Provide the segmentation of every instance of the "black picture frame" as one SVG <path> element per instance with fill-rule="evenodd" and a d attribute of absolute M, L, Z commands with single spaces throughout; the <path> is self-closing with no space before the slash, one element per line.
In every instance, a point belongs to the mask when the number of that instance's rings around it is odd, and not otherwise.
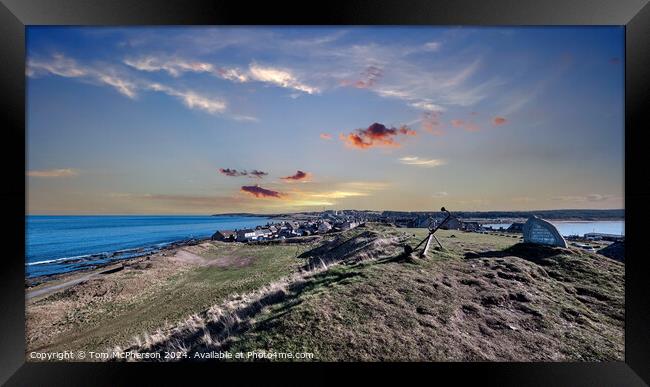
<path fill-rule="evenodd" d="M 0 271 L 2 314 L 0 320 L 0 383 L 15 386 L 60 385 L 104 385 L 165 384 L 178 375 L 186 385 L 197 377 L 214 376 L 213 381 L 224 382 L 224 376 L 246 385 L 275 381 L 287 384 L 348 381 L 341 371 L 362 370 L 366 378 L 400 382 L 415 372 L 426 381 L 452 380 L 456 383 L 475 381 L 483 384 L 516 385 L 645 385 L 650 382 L 650 287 L 647 278 L 648 260 L 644 253 L 644 223 L 647 218 L 650 193 L 646 183 L 644 131 L 648 128 L 648 112 L 642 108 L 650 93 L 650 7 L 647 0 L 585 0 L 543 1 L 535 0 L 445 1 L 353 0 L 316 3 L 239 2 L 232 0 L 205 1 L 197 0 L 169 1 L 85 0 L 0 0 L 0 54 L 4 151 L 0 152 L 6 167 L 2 195 L 4 221 L 3 244 L 7 249 Z M 25 363 L 24 244 L 25 210 L 25 27 L 32 25 L 201 25 L 409 25 L 622 25 L 626 26 L 625 137 L 626 318 L 625 339 L 625 362 L 583 363 L 448 363 L 388 364 L 384 363 L 340 364 L 187 364 L 181 372 L 178 364 Z"/>

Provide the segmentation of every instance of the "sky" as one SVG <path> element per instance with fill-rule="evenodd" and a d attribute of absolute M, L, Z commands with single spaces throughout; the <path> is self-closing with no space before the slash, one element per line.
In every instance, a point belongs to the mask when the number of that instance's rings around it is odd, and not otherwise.
<path fill-rule="evenodd" d="M 27 206 L 29 214 L 208 214 L 234 212 L 270 213 L 346 209 L 430 211 L 444 207 L 454 211 L 624 208 L 624 29 L 620 27 L 521 27 L 503 28 L 427 27 L 28 27 L 26 40 L 27 124 Z"/>

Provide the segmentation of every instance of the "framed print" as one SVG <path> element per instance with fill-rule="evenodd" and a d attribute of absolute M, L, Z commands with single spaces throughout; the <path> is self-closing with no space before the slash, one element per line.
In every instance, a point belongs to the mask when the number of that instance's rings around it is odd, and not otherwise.
<path fill-rule="evenodd" d="M 276 4 L 254 6 L 229 2 L 150 2 L 2 1 L 2 76 L 6 130 L 5 164 L 8 168 L 3 298 L 2 381 L 10 385 L 129 384 L 182 372 L 196 378 L 215 373 L 248 385 L 259 381 L 302 382 L 295 369 L 335 381 L 340 370 L 360 370 L 381 379 L 414 373 L 445 374 L 468 381 L 497 380 L 499 385 L 643 385 L 649 381 L 647 284 L 642 240 L 648 193 L 643 183 L 645 111 L 641 107 L 648 95 L 650 9 L 646 1 L 602 2 L 372 2 L 357 1 L 323 5 L 320 13 Z"/>

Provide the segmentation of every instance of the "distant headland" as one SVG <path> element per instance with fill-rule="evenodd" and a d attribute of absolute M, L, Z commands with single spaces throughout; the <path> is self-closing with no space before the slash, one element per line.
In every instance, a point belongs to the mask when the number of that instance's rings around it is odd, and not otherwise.
<path fill-rule="evenodd" d="M 486 220 L 511 219 L 525 219 L 533 215 L 547 219 L 556 220 L 588 221 L 605 220 L 620 220 L 625 218 L 625 209 L 559 209 L 557 210 L 504 211 L 453 211 L 456 217 L 466 219 L 482 219 Z M 443 215 L 438 211 L 404 211 L 382 210 L 359 210 L 347 209 L 343 210 L 309 211 L 303 212 L 265 214 L 259 213 L 221 213 L 211 215 L 213 216 L 231 216 L 254 217 L 281 218 L 291 218 L 318 217 L 325 214 L 342 215 L 353 215 L 363 214 L 367 217 L 375 218 L 388 217 L 405 217 L 432 216 Z"/>

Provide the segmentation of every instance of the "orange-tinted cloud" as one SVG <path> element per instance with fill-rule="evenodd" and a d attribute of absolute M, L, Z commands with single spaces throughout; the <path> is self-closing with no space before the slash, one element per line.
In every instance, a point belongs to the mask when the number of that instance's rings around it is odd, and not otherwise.
<path fill-rule="evenodd" d="M 307 179 L 310 175 L 311 174 L 298 170 L 295 174 L 290 176 L 282 177 L 283 180 L 293 181 L 297 181 Z"/>
<path fill-rule="evenodd" d="M 506 123 L 508 121 L 505 118 L 501 117 L 495 117 L 493 120 L 493 125 L 496 126 L 502 125 Z"/>
<path fill-rule="evenodd" d="M 394 139 L 399 135 L 403 135 L 412 136 L 417 135 L 417 132 L 405 126 L 398 128 L 389 128 L 379 123 L 374 123 L 365 129 L 357 129 L 353 132 L 347 135 L 341 134 L 340 139 L 348 146 L 363 149 L 374 147 L 399 147 L 402 145 Z"/>
<path fill-rule="evenodd" d="M 248 193 L 258 198 L 262 198 L 271 197 L 280 198 L 284 195 L 279 192 L 263 188 L 258 185 L 252 186 L 242 186 L 240 191 Z"/>
<path fill-rule="evenodd" d="M 246 176 L 247 174 L 248 173 L 244 170 L 245 171 L 239 171 L 235 169 L 225 168 L 219 168 L 219 172 L 227 176 L 235 177 L 238 176 Z"/>
<path fill-rule="evenodd" d="M 451 120 L 451 125 L 456 128 L 461 128 L 466 131 L 473 132 L 475 132 L 480 131 L 480 127 L 474 123 L 458 119 L 454 119 L 456 120 Z"/>
<path fill-rule="evenodd" d="M 328 133 L 321 133 L 320 136 L 321 139 L 330 140 L 332 139 L 332 135 Z"/>
<path fill-rule="evenodd" d="M 451 122 L 452 126 L 458 128 L 462 128 L 465 122 L 462 120 L 454 119 L 456 120 L 451 120 Z"/>
<path fill-rule="evenodd" d="M 445 134 L 445 132 L 443 129 L 443 125 L 439 120 L 441 112 L 427 112 L 423 113 L 421 123 L 421 128 L 431 133 L 436 136 L 441 136 Z"/>

